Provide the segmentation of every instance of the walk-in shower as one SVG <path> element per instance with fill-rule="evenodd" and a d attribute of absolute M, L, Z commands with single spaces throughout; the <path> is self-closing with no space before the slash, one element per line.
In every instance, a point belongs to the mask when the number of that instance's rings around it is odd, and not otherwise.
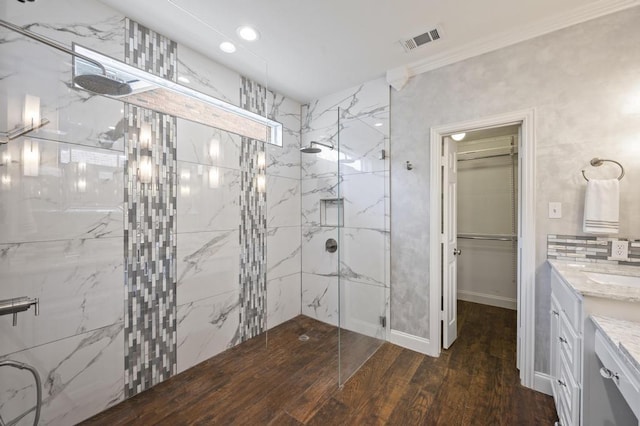
<path fill-rule="evenodd" d="M 0 301 L 25 294 L 25 301 L 11 300 L 13 310 L 37 297 L 44 309 L 39 317 L 19 314 L 15 327 L 8 316 L 2 316 L 0 364 L 15 363 L 0 370 L 0 414 L 5 421 L 74 424 L 250 340 L 249 350 L 281 353 L 292 343 L 297 359 L 287 374 L 310 376 L 309 372 L 295 369 L 310 358 L 323 342 L 322 385 L 344 383 L 386 339 L 388 312 L 388 163 L 377 155 L 387 142 L 367 112 L 360 119 L 330 103 L 331 119 L 322 114 L 309 119 L 314 133 L 300 135 L 301 104 L 287 98 L 275 109 L 266 80 L 251 80 L 225 69 L 231 77 L 217 82 L 212 62 L 116 13 L 107 23 L 108 9 L 96 0 L 89 0 L 96 14 L 86 19 L 64 10 L 51 14 L 59 5 L 36 1 L 29 14 L 15 7 L 2 16 L 21 25 L 0 25 L 0 54 L 0 131 L 8 130 L 5 144 L 0 133 L 0 196 L 3 256 L 0 260 Z M 180 71 L 211 79 L 217 88 L 196 88 L 224 94 L 224 101 L 177 82 Z M 270 331 L 291 320 L 306 324 L 286 341 Z M 68 29 L 66 15 L 77 28 L 91 28 L 82 39 Z M 40 374 L 41 384 L 26 372 L 27 364 Z M 33 102 L 38 113 L 36 120 L 26 113 Z M 318 327 L 328 330 L 319 342 Z M 260 365 L 270 368 L 260 352 Z M 38 37 L 31 28 L 52 38 Z M 39 25 L 29 27 L 26 17 Z M 34 124 L 50 123 L 39 130 Z"/>

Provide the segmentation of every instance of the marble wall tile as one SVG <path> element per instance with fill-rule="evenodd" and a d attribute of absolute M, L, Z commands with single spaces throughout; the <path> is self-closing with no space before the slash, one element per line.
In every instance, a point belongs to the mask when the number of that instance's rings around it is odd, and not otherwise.
<path fill-rule="evenodd" d="M 356 118 L 341 121 L 340 126 L 339 143 L 338 147 L 339 153 L 340 174 L 344 175 L 356 173 L 381 171 L 388 170 L 389 166 L 387 155 L 389 151 L 389 140 L 388 135 L 368 123 Z M 382 157 L 382 150 L 385 150 L 385 158 Z"/>
<path fill-rule="evenodd" d="M 340 279 L 340 323 L 341 327 L 351 331 L 380 339 L 385 339 L 385 329 L 382 327 L 380 318 L 386 316 L 387 304 L 388 300 L 387 295 L 387 290 L 383 287 L 369 285 L 344 279 Z M 364 299 L 368 303 L 363 303 Z"/>
<path fill-rule="evenodd" d="M 322 152 L 315 154 L 305 153 L 301 153 L 301 158 L 300 162 L 301 174 L 302 179 L 326 178 L 335 176 L 339 173 L 340 167 L 338 161 L 340 158 L 340 154 L 337 148 L 332 150 L 321 146 Z M 316 141 L 337 147 L 337 142 L 320 138 L 312 138 L 302 145 L 308 147 L 311 141 Z"/>
<path fill-rule="evenodd" d="M 302 191 L 301 200 L 301 217 L 302 225 L 307 226 L 320 226 L 321 222 L 320 211 L 320 204 L 322 199 L 331 199 L 338 198 L 340 194 L 339 183 L 343 180 L 338 178 L 336 174 L 316 178 L 304 179 L 301 182 Z"/>
<path fill-rule="evenodd" d="M 199 53 L 184 45 L 180 45 L 178 52 L 178 83 L 234 105 L 239 106 L 238 88 L 241 86 L 241 80 L 238 73 L 212 61 Z"/>
<path fill-rule="evenodd" d="M 73 89 L 70 56 L 4 29 L 0 33 L 0 74 L 4 77 L 0 82 L 3 104 L 11 114 L 0 114 L 0 126 L 4 129 L 12 128 L 20 122 L 26 93 L 40 98 L 41 116 L 50 120 L 49 124 L 32 135 L 43 138 L 105 148 L 122 149 L 122 136 L 123 104 L 118 101 L 104 98 L 79 89 Z M 27 6 L 18 2 L 6 4 L 4 19 L 50 38 L 67 47 L 73 42 L 95 49 L 119 60 L 123 59 L 124 45 L 123 16 L 96 1 L 68 0 L 54 3 L 41 2 Z"/>
<path fill-rule="evenodd" d="M 385 281 L 387 265 L 385 263 L 386 258 L 385 253 L 387 232 L 378 230 L 358 228 L 346 228 L 340 228 L 339 248 L 340 258 L 340 273 L 341 279 L 383 287 L 389 284 Z"/>
<path fill-rule="evenodd" d="M 385 227 L 385 183 L 389 176 L 387 172 L 380 172 L 376 173 L 367 173 L 353 174 L 344 176 L 340 189 L 340 197 L 344 199 L 344 226 L 348 228 L 365 228 L 381 230 L 389 229 Z"/>
<path fill-rule="evenodd" d="M 428 213 L 429 191 L 422 183 L 429 181 L 429 146 L 423 142 L 428 139 L 430 127 L 447 123 L 459 122 L 527 108 L 536 108 L 535 128 L 537 152 L 536 165 L 536 319 L 535 370 L 548 373 L 548 335 L 549 283 L 543 273 L 546 254 L 546 234 L 581 234 L 584 182 L 579 171 L 595 156 L 623 161 L 626 170 L 636 170 L 640 165 L 636 141 L 640 125 L 633 117 L 638 113 L 633 100 L 637 95 L 636 77 L 640 59 L 627 53 L 634 49 L 640 36 L 640 30 L 635 23 L 640 17 L 640 8 L 636 7 L 574 26 L 414 77 L 401 92 L 392 92 L 393 115 L 392 178 L 393 241 L 392 278 L 392 328 L 428 338 L 428 321 L 421 306 L 428 306 L 429 285 L 423 278 L 428 275 Z M 632 177 L 621 191 L 621 223 L 627 236 L 640 234 L 640 220 L 631 213 L 638 208 Z M 563 220 L 547 219 L 547 201 L 563 201 Z M 415 164 L 411 173 L 402 167 L 407 158 Z"/>
<path fill-rule="evenodd" d="M 181 233 L 186 232 L 195 232 L 219 230 L 237 230 L 240 224 L 240 209 L 239 204 L 240 182 L 240 172 L 237 170 L 178 161 L 178 170 L 177 230 Z"/>
<path fill-rule="evenodd" d="M 303 144 L 305 140 L 305 134 L 315 130 L 326 130 L 331 134 L 336 134 L 338 114 L 336 109 L 341 108 L 341 118 L 357 118 L 372 123 L 388 120 L 389 96 L 389 86 L 385 79 L 381 78 L 367 82 L 355 87 L 347 89 L 311 102 L 303 111 L 302 122 Z"/>
<path fill-rule="evenodd" d="M 351 285 L 345 284 L 340 316 L 351 329 L 373 335 L 378 334 L 379 316 L 386 315 L 385 292 L 389 268 L 387 221 L 386 192 L 388 188 L 388 160 L 380 159 L 382 149 L 388 150 L 389 87 L 384 80 L 376 80 L 315 101 L 302 107 L 302 146 L 314 141 L 332 144 L 334 149 L 323 148 L 319 154 L 301 154 L 302 198 L 302 313 L 337 326 L 338 315 L 338 274 L 341 282 L 351 281 Z M 320 200 L 332 198 L 344 198 L 344 228 L 321 226 Z M 324 249 L 327 238 L 337 239 L 340 251 L 330 254 Z M 376 317 L 367 325 L 367 317 Z"/>
<path fill-rule="evenodd" d="M 178 346 L 177 361 L 179 373 L 240 343 L 239 320 L 240 313 L 239 288 L 229 292 L 179 305 L 177 312 Z"/>
<path fill-rule="evenodd" d="M 276 176 L 287 177 L 300 180 L 300 104 L 295 101 L 273 92 L 268 91 L 267 94 L 267 106 L 269 117 L 283 124 L 283 147 L 266 144 L 266 153 L 267 175 Z"/>
<path fill-rule="evenodd" d="M 239 161 L 240 155 L 241 137 L 231 133 L 179 118 L 177 121 L 177 155 L 178 161 L 190 162 L 205 165 L 215 166 L 239 170 L 240 166 Z"/>
<path fill-rule="evenodd" d="M 36 2 L 28 5 L 17 3 L 6 3 L 3 8 L 4 19 L 17 25 L 24 26 L 31 30 L 68 46 L 75 42 L 92 49 L 98 49 L 105 54 L 121 60 L 124 50 L 124 15 L 96 0 L 61 0 L 54 3 L 46 2 Z"/>
<path fill-rule="evenodd" d="M 267 328 L 270 329 L 279 325 L 301 314 L 301 273 L 296 273 L 288 276 L 272 279 L 268 278 L 267 287 Z"/>
<path fill-rule="evenodd" d="M 299 232 L 300 220 L 300 206 L 301 202 L 300 189 L 300 180 L 267 175 L 267 228 L 280 227 L 297 227 Z"/>
<path fill-rule="evenodd" d="M 0 332 L 3 336 L 0 355 L 4 355 L 90 331 L 121 321 L 123 317 L 123 291 L 122 238 L 104 238 L 96 239 L 7 244 L 0 244 L 0 299 L 26 296 L 38 298 L 40 303 L 40 316 L 34 316 L 34 308 L 18 315 L 18 326 L 12 327 L 11 316 L 1 317 Z"/>
<path fill-rule="evenodd" d="M 339 252 L 331 253 L 327 252 L 325 248 L 325 243 L 327 239 L 332 238 L 338 241 L 339 235 L 338 229 L 334 227 L 302 226 L 302 272 L 310 274 L 329 276 L 337 276 L 338 270 Z M 303 292 L 306 285 L 304 274 L 303 276 Z"/>
<path fill-rule="evenodd" d="M 339 306 L 338 289 L 338 276 L 326 276 L 315 274 L 311 274 L 303 272 L 302 277 L 303 286 L 302 289 L 302 314 L 320 321 L 330 324 L 334 326 L 338 326 L 339 321 L 338 304 Z"/>
<path fill-rule="evenodd" d="M 267 231 L 267 279 L 269 280 L 290 275 L 300 272 L 301 264 L 300 255 L 301 257 L 300 231 L 298 227 L 283 227 L 279 228 L 269 228 Z"/>
<path fill-rule="evenodd" d="M 20 138 L 0 147 L 1 176 L 0 191 L 0 225 L 4 231 L 0 234 L 0 243 L 55 240 L 73 238 L 103 238 L 123 235 L 123 156 L 117 152 L 29 138 Z"/>
<path fill-rule="evenodd" d="M 383 287 L 387 284 L 386 277 L 385 252 L 388 233 L 384 231 L 356 228 L 316 227 L 303 227 L 302 262 L 302 271 L 306 273 L 328 276 L 337 276 L 339 262 L 341 278 Z M 334 253 L 330 253 L 325 250 L 325 243 L 328 238 L 333 238 L 337 240 L 340 249 Z M 303 288 L 305 285 L 303 276 Z"/>
<path fill-rule="evenodd" d="M 182 233 L 177 234 L 177 255 L 178 259 L 177 270 L 177 304 L 182 305 L 221 294 L 225 294 L 238 289 L 239 263 L 240 250 L 238 230 L 206 232 Z"/>
<path fill-rule="evenodd" d="M 123 323 L 119 322 L 102 328 L 12 354 L 7 358 L 34 366 L 38 371 L 42 381 L 42 409 L 40 423 L 50 425 L 66 425 L 78 423 L 116 404 L 124 399 L 124 368 Z M 35 392 L 33 378 L 28 374 L 4 366 L 0 371 L 0 410 L 5 421 L 10 421 L 35 405 Z M 31 424 L 34 415 L 29 415 L 19 424 Z"/>

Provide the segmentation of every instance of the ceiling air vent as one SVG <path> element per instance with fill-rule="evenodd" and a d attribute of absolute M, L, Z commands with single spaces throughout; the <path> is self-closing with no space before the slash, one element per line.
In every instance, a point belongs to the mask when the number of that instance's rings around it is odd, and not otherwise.
<path fill-rule="evenodd" d="M 440 39 L 442 35 L 442 31 L 441 27 L 437 27 L 424 33 L 414 37 L 408 39 L 402 40 L 400 42 L 406 52 L 409 52 L 417 48 Z"/>

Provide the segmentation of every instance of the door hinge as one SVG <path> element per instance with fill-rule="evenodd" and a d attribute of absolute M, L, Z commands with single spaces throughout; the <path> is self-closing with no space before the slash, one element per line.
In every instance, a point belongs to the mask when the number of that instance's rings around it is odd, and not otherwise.
<path fill-rule="evenodd" d="M 387 321 L 386 316 L 380 316 L 380 323 L 383 328 L 386 328 Z"/>
<path fill-rule="evenodd" d="M 439 313 L 439 317 L 440 321 L 444 321 L 445 317 L 445 314 L 443 310 L 442 309 Z"/>

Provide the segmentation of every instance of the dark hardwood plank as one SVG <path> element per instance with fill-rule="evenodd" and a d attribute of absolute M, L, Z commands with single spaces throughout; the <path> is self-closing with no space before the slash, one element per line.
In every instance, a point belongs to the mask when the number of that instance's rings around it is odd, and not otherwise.
<path fill-rule="evenodd" d="M 557 419 L 552 398 L 520 386 L 516 367 L 516 315 L 514 311 L 459 301 L 458 339 L 449 350 L 444 350 L 439 358 L 431 358 L 388 343 L 382 345 L 342 388 L 338 388 L 338 333 L 337 328 L 300 316 L 269 331 L 267 335 L 252 339 L 198 365 L 88 420 L 84 424 L 111 425 L 147 424 L 244 425 L 358 425 L 362 424 L 415 425 L 524 425 L 553 424 Z M 380 342 L 355 333 L 341 331 L 343 359 L 348 369 L 355 368 Z M 310 337 L 306 342 L 299 341 L 298 336 L 304 333 Z"/>

